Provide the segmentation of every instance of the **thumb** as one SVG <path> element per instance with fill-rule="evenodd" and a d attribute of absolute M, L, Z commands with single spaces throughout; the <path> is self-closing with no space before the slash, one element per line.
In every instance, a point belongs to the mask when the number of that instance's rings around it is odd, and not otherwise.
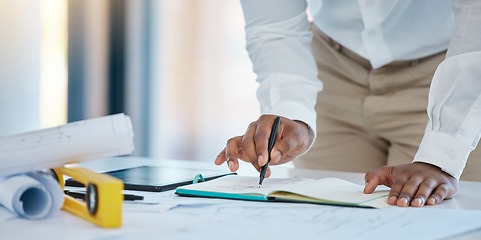
<path fill-rule="evenodd" d="M 369 171 L 371 172 L 366 173 L 365 177 L 366 183 L 364 189 L 364 193 L 367 194 L 374 192 L 374 191 L 379 184 L 380 186 L 380 178 L 377 172 Z"/>
<path fill-rule="evenodd" d="M 378 185 L 384 185 L 390 187 L 396 174 L 393 167 L 385 166 L 382 167 L 373 171 L 369 171 L 365 176 L 366 184 L 364 189 L 364 193 L 371 193 L 375 190 Z"/>

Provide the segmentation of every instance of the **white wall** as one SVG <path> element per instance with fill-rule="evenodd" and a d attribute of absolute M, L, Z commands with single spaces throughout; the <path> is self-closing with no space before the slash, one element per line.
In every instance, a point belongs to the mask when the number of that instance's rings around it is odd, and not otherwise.
<path fill-rule="evenodd" d="M 40 128 L 40 109 L 39 105 L 40 65 L 41 31 L 40 10 L 40 5 L 39 1 L 33 0 L 0 0 L 0 136 L 10 135 L 16 133 L 28 131 Z"/>
<path fill-rule="evenodd" d="M 153 54 L 152 64 L 154 64 L 152 76 L 151 99 L 151 156 L 158 158 L 195 160 L 213 162 L 218 153 L 224 148 L 228 138 L 242 134 L 250 123 L 259 117 L 259 106 L 255 94 L 257 86 L 251 63 L 245 48 L 244 19 L 239 1 L 211 0 L 176 0 L 174 1 L 155 1 L 153 8 L 155 18 L 152 22 L 153 28 L 157 30 L 152 32 Z"/>

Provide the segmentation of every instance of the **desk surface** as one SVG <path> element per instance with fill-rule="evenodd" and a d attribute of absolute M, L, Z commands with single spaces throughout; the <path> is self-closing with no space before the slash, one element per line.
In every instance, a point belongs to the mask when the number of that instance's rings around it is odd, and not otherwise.
<path fill-rule="evenodd" d="M 211 162 L 206 162 L 179 160 L 161 160 L 133 157 L 123 157 L 121 158 L 115 158 L 93 161 L 82 163 L 83 166 L 92 170 L 101 172 L 138 166 L 147 165 L 169 167 L 190 168 L 223 171 L 221 170 L 229 171 L 225 165 L 221 166 L 217 166 Z M 364 173 L 328 171 L 301 169 L 290 167 L 283 167 L 282 165 L 272 167 L 272 173 L 271 177 L 287 178 L 298 177 L 319 179 L 329 177 L 341 178 L 362 185 L 364 184 Z M 458 192 L 454 199 L 448 200 L 435 207 L 437 208 L 462 209 L 477 210 L 481 210 L 481 182 L 460 181 Z M 255 169 L 247 164 L 242 164 L 237 172 L 239 175 L 254 176 L 260 175 Z"/>
<path fill-rule="evenodd" d="M 173 191 L 158 193 L 148 193 L 145 203 L 124 203 L 123 226 L 118 229 L 102 229 L 62 211 L 46 220 L 32 221 L 19 218 L 0 207 L 0 239 L 30 239 L 34 238 L 63 239 L 129 239 L 133 238 L 156 239 L 165 239 L 163 237 L 213 239 L 258 237 L 262 235 L 285 239 L 291 238 L 297 235 L 312 238 L 316 236 L 337 236 L 342 233 L 332 229 L 338 228 L 342 230 L 344 226 L 331 225 L 336 221 L 349 222 L 338 218 L 360 215 L 370 216 L 360 222 L 380 221 L 380 218 L 385 218 L 383 229 L 401 230 L 402 226 L 390 226 L 386 224 L 388 213 L 417 216 L 432 216 L 435 221 L 438 217 L 459 215 L 465 210 L 481 210 L 481 182 L 471 182 L 461 181 L 455 198 L 444 202 L 437 206 L 420 209 L 393 207 L 378 216 L 374 214 L 377 209 L 358 209 L 309 204 L 265 203 L 250 202 L 215 199 L 199 199 L 174 196 Z M 131 157 L 105 159 L 82 163 L 84 167 L 101 172 L 145 165 L 227 171 L 227 166 L 216 166 L 210 162 L 181 161 L 177 160 L 159 160 Z M 315 178 L 336 177 L 360 184 L 364 184 L 364 174 L 343 172 L 306 170 L 280 166 L 274 166 L 271 177 L 292 177 Z M 254 168 L 243 163 L 237 174 L 252 176 L 259 176 Z M 481 229 L 478 230 L 449 239 L 481 239 Z M 277 222 L 266 232 L 262 231 L 262 221 Z M 364 237 L 375 239 L 376 235 L 366 233 L 373 226 L 365 225 Z M 413 234 L 427 234 L 422 229 L 414 228 Z M 320 227 L 315 232 L 312 226 Z M 323 218 L 329 215 L 329 221 Z M 358 224 L 350 227 L 359 228 Z M 392 237 L 384 236 L 390 239 L 397 239 Z M 479 211 L 464 211 L 467 213 Z M 328 225 L 329 229 L 322 228 Z M 411 221 L 402 224 L 410 224 Z"/>

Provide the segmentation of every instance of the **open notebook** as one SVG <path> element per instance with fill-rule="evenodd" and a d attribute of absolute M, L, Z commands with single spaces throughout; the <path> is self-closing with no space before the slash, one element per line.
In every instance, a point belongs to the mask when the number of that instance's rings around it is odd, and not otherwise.
<path fill-rule="evenodd" d="M 389 206 L 387 202 L 388 190 L 378 191 L 371 194 L 363 194 L 364 187 L 341 179 L 333 178 L 315 179 L 293 178 L 267 178 L 259 189 L 258 184 L 259 178 L 255 177 L 250 177 L 233 175 L 216 179 L 211 181 L 198 183 L 176 188 L 176 194 L 184 196 L 193 196 L 223 198 L 246 200 L 269 201 L 281 201 L 311 203 L 361 207 L 383 208 Z"/>

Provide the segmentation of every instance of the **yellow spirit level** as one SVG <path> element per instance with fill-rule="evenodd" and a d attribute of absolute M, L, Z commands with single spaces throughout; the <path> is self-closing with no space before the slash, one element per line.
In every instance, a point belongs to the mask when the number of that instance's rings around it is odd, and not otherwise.
<path fill-rule="evenodd" d="M 123 198 L 122 191 L 124 186 L 122 181 L 106 174 L 96 173 L 84 168 L 75 166 L 54 168 L 54 170 L 62 187 L 65 185 L 63 175 L 68 176 L 81 183 L 86 187 L 85 201 L 78 200 L 65 194 L 65 201 L 62 209 L 104 228 L 111 228 L 120 227 L 122 223 L 122 206 Z"/>

